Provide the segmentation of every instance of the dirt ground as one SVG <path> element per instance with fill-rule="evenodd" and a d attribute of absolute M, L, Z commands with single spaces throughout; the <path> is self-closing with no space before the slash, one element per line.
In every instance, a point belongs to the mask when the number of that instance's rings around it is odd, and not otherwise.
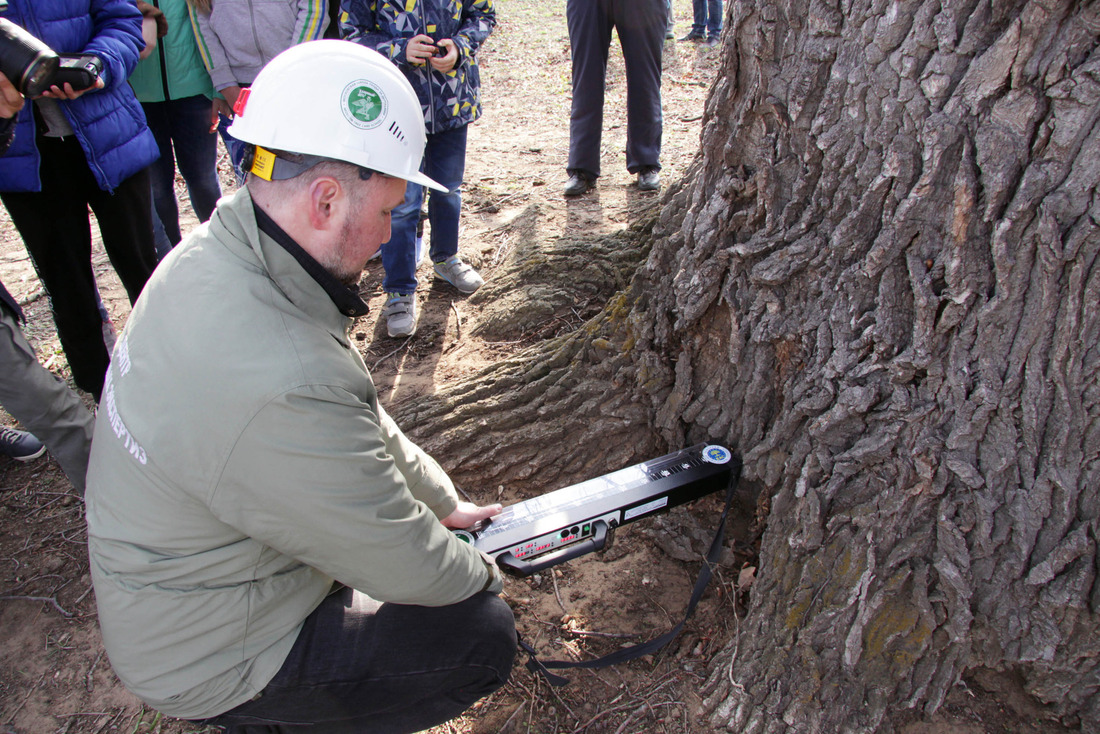
<path fill-rule="evenodd" d="M 522 218 L 524 235 L 551 245 L 557 238 L 600 235 L 621 230 L 652 210 L 660 196 L 638 192 L 625 169 L 625 80 L 617 42 L 612 43 L 603 149 L 603 175 L 595 192 L 574 201 L 562 197 L 568 141 L 569 49 L 562 4 L 531 0 L 499 0 L 497 28 L 481 55 L 485 117 L 470 129 L 461 250 L 489 280 L 515 243 L 517 222 Z M 82 505 L 52 459 L 22 465 L 0 457 L 0 734 L 200 733 L 205 729 L 151 712 L 120 685 L 102 651 L 88 571 Z M 659 654 L 615 668 L 575 673 L 571 685 L 555 689 L 525 670 L 520 656 L 511 682 L 465 715 L 432 731 L 465 733 L 713 732 L 698 715 L 709 659 L 734 635 L 748 595 L 753 553 L 745 517 L 737 519 L 726 564 L 681 637 Z M 721 502 L 712 496 L 661 518 L 621 529 L 610 550 L 565 564 L 527 580 L 509 579 L 504 590 L 525 638 L 547 659 L 596 656 L 663 632 L 680 619 Z M 430 269 L 421 268 L 420 332 L 411 339 L 391 340 L 376 317 L 382 307 L 381 264 L 371 262 L 361 285 L 372 311 L 353 328 L 384 404 L 391 405 L 425 394 L 521 349 L 529 342 L 487 342 L 471 334 L 482 310 L 449 288 L 432 284 Z M 957 686 L 945 706 L 927 721 L 913 716 L 904 734 L 965 734 L 1065 731 L 1027 698 L 1011 675 L 987 673 Z M 681 176 L 696 152 L 705 99 L 721 49 L 671 41 L 665 45 L 663 176 L 667 182 Z M 45 299 L 18 235 L 0 211 L 0 278 L 25 306 L 29 321 L 26 331 L 43 362 L 58 375 L 69 377 Z M 93 258 L 104 301 L 118 330 L 124 325 L 130 306 L 100 247 Z M 689 30 L 691 2 L 675 0 L 676 36 Z M 530 486 L 508 488 L 505 499 L 557 488 Z M 181 185 L 186 230 L 196 225 Z M 545 324 L 539 334 L 571 325 Z M 224 159 L 222 180 L 232 188 Z M 689 539 L 674 546 L 669 537 Z"/>

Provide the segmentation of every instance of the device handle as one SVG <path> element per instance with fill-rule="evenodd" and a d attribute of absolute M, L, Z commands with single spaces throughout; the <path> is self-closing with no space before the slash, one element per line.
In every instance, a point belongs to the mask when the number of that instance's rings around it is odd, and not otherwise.
<path fill-rule="evenodd" d="M 608 524 L 602 520 L 597 520 L 593 525 L 594 535 L 588 539 L 565 547 L 557 551 L 545 554 L 533 561 L 526 561 L 515 558 L 510 551 L 497 556 L 497 564 L 503 569 L 517 576 L 526 577 L 545 569 L 588 553 L 601 550 L 606 546 L 609 532 Z"/>

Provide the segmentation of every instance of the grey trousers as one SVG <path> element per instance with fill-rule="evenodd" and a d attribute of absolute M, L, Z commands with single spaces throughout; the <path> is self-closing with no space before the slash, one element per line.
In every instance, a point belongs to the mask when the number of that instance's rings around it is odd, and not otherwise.
<path fill-rule="evenodd" d="M 0 306 L 0 405 L 26 429 L 44 443 L 79 494 L 83 495 L 94 423 L 94 417 L 73 390 L 40 364 L 14 318 L 5 307 Z"/>

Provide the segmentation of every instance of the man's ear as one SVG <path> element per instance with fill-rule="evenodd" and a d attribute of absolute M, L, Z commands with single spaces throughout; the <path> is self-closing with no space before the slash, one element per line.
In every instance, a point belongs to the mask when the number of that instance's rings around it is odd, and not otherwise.
<path fill-rule="evenodd" d="M 346 203 L 346 195 L 340 182 L 334 178 L 327 176 L 321 176 L 311 182 L 308 189 L 310 224 L 316 230 L 327 230 L 335 226 L 340 226 L 339 219 L 347 213 L 342 210 Z"/>

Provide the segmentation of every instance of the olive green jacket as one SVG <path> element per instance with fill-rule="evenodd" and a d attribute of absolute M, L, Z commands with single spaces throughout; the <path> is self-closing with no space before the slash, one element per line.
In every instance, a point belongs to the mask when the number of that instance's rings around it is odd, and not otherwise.
<path fill-rule="evenodd" d="M 286 249 L 258 230 L 251 198 L 244 189 L 220 204 L 210 222 L 162 262 L 146 286 L 116 347 L 98 414 L 86 496 L 91 569 L 106 651 L 122 682 L 152 706 L 175 717 L 200 718 L 216 715 L 256 696 L 279 670 L 305 619 L 338 580 L 380 601 L 435 606 L 456 603 L 484 589 L 500 591 L 496 568 L 438 522 L 457 507 L 454 486 L 438 464 L 404 436 L 380 405 L 367 369 L 347 333 L 352 322 Z"/>

